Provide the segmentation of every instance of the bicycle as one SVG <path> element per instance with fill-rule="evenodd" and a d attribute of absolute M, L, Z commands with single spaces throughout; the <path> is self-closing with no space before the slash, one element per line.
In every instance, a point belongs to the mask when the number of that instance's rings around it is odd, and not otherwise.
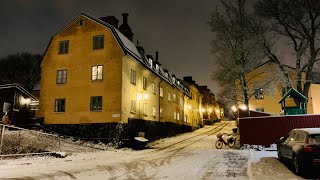
<path fill-rule="evenodd" d="M 234 137 L 230 134 L 225 133 L 219 134 L 221 133 L 217 134 L 217 136 L 218 140 L 216 141 L 215 146 L 218 149 L 220 149 L 224 146 L 222 145 L 227 145 L 231 148 L 233 148 L 235 145 L 236 141 L 236 137 Z"/>

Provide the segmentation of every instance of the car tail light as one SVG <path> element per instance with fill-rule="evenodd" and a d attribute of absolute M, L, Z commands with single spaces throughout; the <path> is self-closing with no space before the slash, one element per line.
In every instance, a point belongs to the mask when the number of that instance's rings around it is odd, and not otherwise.
<path fill-rule="evenodd" d="M 308 145 L 306 145 L 305 147 L 304 145 L 303 151 L 308 152 L 313 152 L 314 150 L 312 146 Z"/>

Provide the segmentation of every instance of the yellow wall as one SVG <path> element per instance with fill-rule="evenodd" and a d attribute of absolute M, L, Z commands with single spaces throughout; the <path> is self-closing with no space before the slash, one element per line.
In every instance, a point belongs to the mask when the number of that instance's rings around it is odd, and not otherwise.
<path fill-rule="evenodd" d="M 42 64 L 40 104 L 39 116 L 43 116 L 46 124 L 65 124 L 88 123 L 93 123 L 116 122 L 120 120 L 120 117 L 112 117 L 112 114 L 121 114 L 121 90 L 121 69 L 122 67 L 121 60 L 124 55 L 118 44 L 114 38 L 110 30 L 90 20 L 80 16 L 54 37 L 53 38 L 44 57 Z M 90 96 L 103 96 L 102 112 L 90 112 Z M 103 76 L 103 80 L 91 81 L 91 67 L 94 65 L 104 65 Z M 67 84 L 56 84 L 57 69 L 68 69 Z M 100 35 L 104 34 L 104 49 L 93 50 L 92 46 L 94 35 Z M 66 98 L 66 105 L 65 112 L 58 113 L 54 111 L 54 101 L 59 98 Z M 59 41 L 69 40 L 69 53 L 59 55 L 58 52 Z M 84 20 L 84 26 L 77 25 L 80 18 Z"/>
<path fill-rule="evenodd" d="M 187 117 L 187 123 L 193 126 L 197 127 L 199 123 L 200 124 L 203 124 L 202 113 L 202 105 L 201 107 L 202 101 L 202 96 L 198 90 L 194 85 L 190 85 L 190 93 L 192 94 L 192 98 L 190 98 L 187 96 L 185 96 L 185 104 L 184 111 L 185 109 L 185 114 Z"/>
<path fill-rule="evenodd" d="M 160 78 L 147 69 L 139 62 L 130 57 L 126 56 L 123 58 L 122 75 L 122 121 L 127 122 L 129 118 L 150 120 L 153 121 L 158 121 L 159 119 L 159 87 Z M 136 70 L 136 86 L 130 82 L 131 78 L 131 69 Z M 131 112 L 131 100 L 136 100 L 136 112 Z M 143 76 L 147 78 L 147 90 L 143 90 Z M 156 86 L 156 92 L 154 95 L 152 92 L 152 83 L 154 82 Z M 143 112 L 143 105 L 145 102 L 147 105 L 147 112 L 145 115 Z M 156 107 L 156 116 L 153 116 L 153 106 Z M 138 100 L 138 93 L 141 94 L 141 101 Z M 147 97 L 145 96 L 147 93 Z"/>
<path fill-rule="evenodd" d="M 254 95 L 249 101 L 249 109 L 255 111 L 256 111 L 256 108 L 264 108 L 264 112 L 265 112 L 277 115 L 280 114 L 281 110 L 281 104 L 278 103 L 282 97 L 282 86 L 284 86 L 284 82 L 277 82 L 279 83 L 276 87 L 271 94 L 263 94 L 264 98 L 262 99 L 255 99 Z M 279 72 L 280 73 L 276 64 L 269 62 L 261 66 L 250 73 L 248 75 L 249 79 L 253 74 L 255 74 L 263 69 L 263 68 L 268 69 L 272 69 Z M 286 66 L 286 70 L 287 70 L 289 74 L 289 78 L 290 78 L 294 88 L 296 88 L 296 82 L 295 69 L 287 67 Z M 287 98 L 286 101 L 286 106 L 295 106 L 294 101 Z M 302 77 L 302 83 L 304 83 L 305 75 L 303 72 Z M 307 112 L 310 113 L 309 109 L 312 108 L 309 102 Z"/>
<path fill-rule="evenodd" d="M 198 90 L 193 86 L 191 86 L 191 91 L 194 95 L 194 99 L 187 98 L 181 90 L 165 81 L 145 67 L 143 64 L 130 56 L 124 54 L 112 33 L 111 30 L 83 16 L 79 16 L 60 32 L 54 36 L 47 50 L 42 63 L 41 86 L 39 116 L 44 118 L 46 124 L 70 124 L 93 123 L 101 123 L 120 122 L 127 123 L 129 118 L 136 119 L 142 119 L 150 121 L 173 122 L 173 123 L 197 126 L 202 119 L 201 104 L 201 96 Z M 102 111 L 98 112 L 90 111 L 90 96 L 102 96 Z M 103 65 L 103 80 L 91 81 L 91 67 L 94 65 Z M 93 50 L 93 36 L 104 34 L 104 49 Z M 67 84 L 56 84 L 57 70 L 67 69 Z M 66 105 L 65 112 L 54 112 L 55 99 L 61 99 L 66 98 Z M 69 52 L 66 54 L 58 54 L 59 41 L 69 40 Z M 186 102 L 192 106 L 192 110 L 188 110 L 190 120 L 189 124 L 184 122 L 184 106 Z M 135 70 L 136 74 L 136 85 L 131 84 L 131 69 Z M 131 100 L 136 100 L 136 111 L 131 113 Z M 148 79 L 147 90 L 143 90 L 143 76 Z M 163 110 L 163 118 L 159 118 L 159 103 Z M 159 85 L 163 88 L 163 97 L 159 98 Z M 152 83 L 154 82 L 156 86 L 156 93 L 152 93 Z M 145 102 L 147 105 L 147 111 L 144 115 L 143 108 Z M 180 105 L 180 98 L 185 99 L 184 104 Z M 80 26 L 79 21 L 80 19 L 84 21 L 84 25 Z M 179 119 L 174 117 L 174 113 L 179 114 Z M 153 106 L 156 110 L 155 116 L 153 116 Z M 138 94 L 141 94 L 141 101 L 138 100 Z M 170 102 L 168 99 L 169 91 L 171 98 Z M 177 99 L 174 101 L 174 93 Z"/>
<path fill-rule="evenodd" d="M 310 114 L 320 114 L 320 95 L 319 97 L 320 91 L 320 84 L 311 84 L 309 92 L 309 99 L 307 113 Z"/>

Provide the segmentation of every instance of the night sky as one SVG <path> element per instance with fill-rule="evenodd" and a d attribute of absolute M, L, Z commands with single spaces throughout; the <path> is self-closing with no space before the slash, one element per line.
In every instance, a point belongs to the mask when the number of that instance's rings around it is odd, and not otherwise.
<path fill-rule="evenodd" d="M 159 60 L 163 67 L 167 69 L 173 74 L 180 78 L 184 76 L 193 76 L 193 79 L 200 85 L 207 85 L 216 94 L 218 91 L 216 83 L 210 77 L 215 68 L 215 62 L 214 57 L 210 52 L 210 41 L 214 37 L 206 23 L 209 19 L 210 13 L 216 9 L 217 0 L 163 0 L 159 1 L 143 0 L 66 0 L 0 0 L 0 18 L 1 22 L 0 31 L 0 57 L 19 52 L 43 53 L 52 35 L 58 31 L 82 12 L 86 12 L 96 17 L 112 15 L 119 19 L 119 27 L 122 23 L 122 13 L 125 12 L 129 13 L 128 22 L 134 33 L 133 42 L 139 40 L 139 44 L 145 48 L 146 53 L 154 56 L 155 51 L 159 51 Z"/>

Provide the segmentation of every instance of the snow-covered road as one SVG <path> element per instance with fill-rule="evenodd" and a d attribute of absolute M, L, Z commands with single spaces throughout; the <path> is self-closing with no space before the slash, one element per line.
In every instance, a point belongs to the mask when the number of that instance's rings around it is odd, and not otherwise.
<path fill-rule="evenodd" d="M 213 126 L 207 126 L 191 133 L 184 134 L 174 137 L 159 140 L 150 144 L 148 149 L 137 151 L 127 149 L 91 152 L 76 153 L 65 158 L 43 157 L 29 157 L 13 160 L 0 160 L 0 179 L 183 179 L 185 180 L 202 179 L 300 179 L 294 175 L 283 165 L 275 158 L 277 152 L 257 152 L 250 150 L 236 150 L 225 147 L 221 150 L 216 150 L 214 146 L 216 139 L 216 134 L 220 131 L 230 133 L 235 124 L 231 123 L 221 123 Z"/>

